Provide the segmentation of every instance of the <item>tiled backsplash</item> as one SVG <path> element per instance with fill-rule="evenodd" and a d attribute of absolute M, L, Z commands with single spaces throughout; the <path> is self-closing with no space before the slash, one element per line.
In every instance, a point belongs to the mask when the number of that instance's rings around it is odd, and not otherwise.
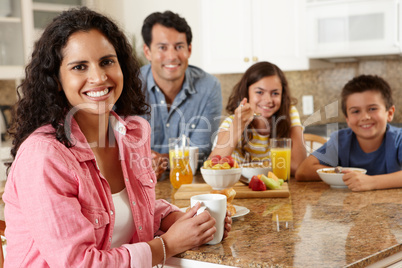
<path fill-rule="evenodd" d="M 290 88 L 292 96 L 299 101 L 296 106 L 301 116 L 301 120 L 304 125 L 321 124 L 346 121 L 341 111 L 340 94 L 343 87 L 349 80 L 358 75 L 365 74 L 371 74 L 380 76 L 388 82 L 393 90 L 393 95 L 396 111 L 393 122 L 398 123 L 402 123 L 402 90 L 400 89 L 402 85 L 402 59 L 390 59 L 386 60 L 363 60 L 358 62 L 348 63 L 336 63 L 333 68 L 309 70 L 307 71 L 299 71 L 285 72 Z M 225 109 L 228 97 L 230 94 L 234 85 L 240 80 L 242 74 L 215 75 L 221 81 L 223 98 L 223 104 Z M 303 115 L 302 100 L 302 95 L 313 95 L 314 101 L 314 115 Z"/>
<path fill-rule="evenodd" d="M 14 80 L 0 80 L 0 105 L 11 105 L 15 103 L 16 101 L 16 85 Z"/>
<path fill-rule="evenodd" d="M 363 60 L 351 63 L 336 63 L 333 68 L 319 69 L 304 71 L 300 71 L 284 72 L 287 78 L 291 89 L 292 97 L 296 98 L 298 102 L 296 106 L 301 116 L 302 123 L 306 126 L 313 124 L 323 124 L 331 122 L 345 122 L 344 117 L 340 109 L 340 93 L 344 84 L 354 77 L 361 74 L 374 74 L 383 77 L 391 86 L 393 90 L 393 95 L 396 108 L 396 112 L 393 122 L 398 123 L 402 123 L 402 90 L 399 89 L 402 85 L 402 59 L 382 59 L 378 60 Z M 225 108 L 230 94 L 234 85 L 240 80 L 242 74 L 219 74 L 214 75 L 220 80 L 222 86 L 223 104 L 224 109 L 222 114 L 226 114 Z M 0 105 L 9 105 L 15 103 L 16 99 L 15 87 L 16 89 L 15 81 L 11 80 L 0 80 Z M 313 95 L 314 101 L 314 116 L 302 114 L 302 95 Z"/>

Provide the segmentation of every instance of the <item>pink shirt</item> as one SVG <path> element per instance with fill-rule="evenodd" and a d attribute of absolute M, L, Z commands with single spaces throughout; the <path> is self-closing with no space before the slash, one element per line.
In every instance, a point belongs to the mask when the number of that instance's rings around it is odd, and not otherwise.
<path fill-rule="evenodd" d="M 147 121 L 139 117 L 127 117 L 124 121 L 114 113 L 110 121 L 119 145 L 121 164 L 136 229 L 130 243 L 111 250 L 111 242 L 115 217 L 111 191 L 108 183 L 97 167 L 94 155 L 76 122 L 72 119 L 72 139 L 75 146 L 67 148 L 55 139 L 53 135 L 49 135 L 54 129 L 49 125 L 39 128 L 23 142 L 12 165 L 4 193 L 7 247 L 5 267 L 152 267 L 152 255 L 149 245 L 144 242 L 152 240 L 160 225 L 161 220 L 171 212 L 180 210 L 164 200 L 155 200 L 155 185 L 157 181 L 151 164 L 150 143 L 150 128 Z"/>

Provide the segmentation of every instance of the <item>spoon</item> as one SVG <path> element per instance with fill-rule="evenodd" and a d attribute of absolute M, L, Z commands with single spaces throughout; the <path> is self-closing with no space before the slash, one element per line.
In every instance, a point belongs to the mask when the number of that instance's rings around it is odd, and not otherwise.
<path fill-rule="evenodd" d="M 342 173 L 342 167 L 340 166 L 336 166 L 338 167 L 335 167 L 334 171 L 336 172 L 334 173 Z"/>
<path fill-rule="evenodd" d="M 261 116 L 261 113 L 254 113 L 253 117 L 256 118 Z M 240 107 L 243 107 L 245 105 L 241 104 L 240 103 Z"/>

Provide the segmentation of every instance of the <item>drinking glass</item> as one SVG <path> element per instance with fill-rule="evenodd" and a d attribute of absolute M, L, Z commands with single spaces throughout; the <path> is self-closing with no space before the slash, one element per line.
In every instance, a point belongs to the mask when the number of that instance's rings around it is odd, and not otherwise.
<path fill-rule="evenodd" d="M 193 175 L 190 164 L 189 153 L 189 138 L 184 135 L 177 138 L 169 138 L 169 149 L 170 171 L 170 180 L 173 187 L 177 189 L 183 184 L 191 184 L 193 179 Z"/>
<path fill-rule="evenodd" d="M 270 141 L 270 150 L 272 169 L 273 172 L 277 177 L 286 181 L 290 178 L 291 153 L 291 138 L 271 138 Z"/>

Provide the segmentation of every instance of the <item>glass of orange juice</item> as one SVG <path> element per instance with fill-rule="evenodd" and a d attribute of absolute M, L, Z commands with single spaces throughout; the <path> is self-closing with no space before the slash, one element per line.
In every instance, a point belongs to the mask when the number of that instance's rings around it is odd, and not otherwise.
<path fill-rule="evenodd" d="M 170 172 L 170 180 L 173 187 L 177 189 L 183 184 L 191 184 L 193 179 L 193 175 L 190 164 L 189 153 L 189 138 L 184 135 L 177 138 L 169 138 L 169 150 Z"/>
<path fill-rule="evenodd" d="M 290 175 L 291 153 L 291 138 L 271 138 L 270 141 L 270 153 L 271 157 L 272 171 L 277 177 L 286 181 L 286 180 L 290 179 Z"/>

